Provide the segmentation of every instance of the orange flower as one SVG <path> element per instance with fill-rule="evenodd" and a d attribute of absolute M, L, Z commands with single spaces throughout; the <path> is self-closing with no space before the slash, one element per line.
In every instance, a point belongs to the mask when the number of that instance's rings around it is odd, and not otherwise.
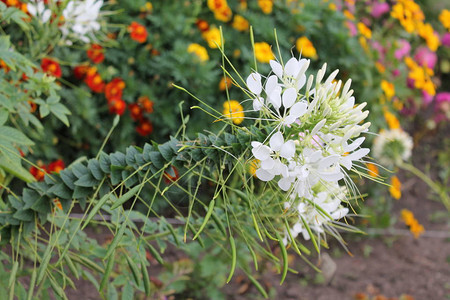
<path fill-rule="evenodd" d="M 88 70 L 89 70 L 89 66 L 85 65 L 81 65 L 74 67 L 74 68 L 73 72 L 75 77 L 79 80 L 83 79 L 86 75 Z"/>
<path fill-rule="evenodd" d="M 10 69 L 4 61 L 0 59 L 0 69 L 4 69 L 6 74 L 7 73 L 8 73 Z"/>
<path fill-rule="evenodd" d="M 62 205 L 59 199 L 57 198 L 53 198 L 55 199 L 52 199 L 53 204 L 60 210 L 64 210 L 63 209 Z"/>
<path fill-rule="evenodd" d="M 208 31 L 209 29 L 209 25 L 206 20 L 201 19 L 197 19 L 196 24 L 197 28 L 202 32 Z"/>
<path fill-rule="evenodd" d="M 258 61 L 262 63 L 268 63 L 275 58 L 274 54 L 272 52 L 270 45 L 265 42 L 254 43 L 255 52 L 255 56 Z"/>
<path fill-rule="evenodd" d="M 84 81 L 92 91 L 97 93 L 101 93 L 104 91 L 105 85 L 101 77 L 96 71 L 96 68 L 93 72 L 91 67 L 87 72 L 86 74 L 87 74 Z"/>
<path fill-rule="evenodd" d="M 144 111 L 148 113 L 152 113 L 153 111 L 153 101 L 152 101 L 146 96 L 142 96 L 138 98 L 138 102 L 140 106 L 144 109 Z"/>
<path fill-rule="evenodd" d="M 132 103 L 134 104 L 129 104 L 128 107 L 129 110 L 131 115 L 131 118 L 136 121 L 142 119 L 142 110 L 140 106 L 136 103 Z"/>
<path fill-rule="evenodd" d="M 115 97 L 110 100 L 109 99 L 108 105 L 110 113 L 114 113 L 118 115 L 122 115 L 124 112 L 126 108 L 126 104 L 125 101 L 118 97 Z"/>
<path fill-rule="evenodd" d="M 399 121 L 394 114 L 390 112 L 386 109 L 384 109 L 384 116 L 389 128 L 392 129 L 399 129 L 400 127 L 400 123 Z"/>
<path fill-rule="evenodd" d="M 179 173 L 177 169 L 175 167 L 171 166 L 172 171 L 173 175 L 171 175 L 168 171 L 164 172 L 164 179 L 166 184 L 169 184 L 178 180 L 179 178 Z"/>
<path fill-rule="evenodd" d="M 227 77 L 222 77 L 222 78 L 219 84 L 219 90 L 221 91 L 225 91 L 225 90 L 230 88 L 232 84 L 232 82 L 231 78 Z"/>
<path fill-rule="evenodd" d="M 401 183 L 397 176 L 393 176 L 391 179 L 391 186 L 389 187 L 389 191 L 391 195 L 394 199 L 399 200 L 401 197 Z"/>
<path fill-rule="evenodd" d="M 129 27 L 128 28 L 131 38 L 136 41 L 140 43 L 144 43 L 147 39 L 147 35 L 148 35 L 146 28 L 142 25 L 134 21 L 133 21 Z"/>
<path fill-rule="evenodd" d="M 43 181 L 45 176 L 48 172 L 47 167 L 41 162 L 43 161 L 38 161 L 37 163 L 37 167 L 35 166 L 31 166 L 29 170 L 29 171 L 34 178 L 38 181 Z"/>
<path fill-rule="evenodd" d="M 273 0 L 258 0 L 258 5 L 264 14 L 270 14 L 272 12 L 273 8 Z"/>
<path fill-rule="evenodd" d="M 232 27 L 239 31 L 245 31 L 249 29 L 249 24 L 248 20 L 247 20 L 243 17 L 239 15 L 235 15 L 234 19 L 233 20 Z"/>
<path fill-rule="evenodd" d="M 99 64 L 99 63 L 103 62 L 104 58 L 105 58 L 104 51 L 103 47 L 101 45 L 97 44 L 92 44 L 90 48 L 87 51 L 87 55 L 91 61 L 95 64 Z"/>
<path fill-rule="evenodd" d="M 47 167 L 48 172 L 53 172 L 58 173 L 63 170 L 64 170 L 65 166 L 64 162 L 60 159 L 57 159 L 59 160 L 54 161 L 48 165 L 48 169 Z"/>
<path fill-rule="evenodd" d="M 115 78 L 105 86 L 105 96 L 108 101 L 110 101 L 114 98 L 121 98 L 123 93 L 123 90 L 126 86 L 124 81 L 120 78 Z"/>
<path fill-rule="evenodd" d="M 366 163 L 366 165 L 368 169 L 368 174 L 373 177 L 377 177 L 379 175 L 379 171 L 377 166 L 371 163 Z"/>
<path fill-rule="evenodd" d="M 43 58 L 41 62 L 41 67 L 43 71 L 52 76 L 59 78 L 62 76 L 62 71 L 60 66 L 58 62 L 52 59 L 47 58 Z"/>
<path fill-rule="evenodd" d="M 142 136 L 146 136 L 152 133 L 153 129 L 152 123 L 147 119 L 143 118 L 140 122 L 136 129 L 137 132 Z"/>

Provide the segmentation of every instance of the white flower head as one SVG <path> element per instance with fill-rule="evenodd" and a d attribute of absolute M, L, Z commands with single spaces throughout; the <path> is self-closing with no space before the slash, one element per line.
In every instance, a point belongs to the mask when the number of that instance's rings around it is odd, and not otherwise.
<path fill-rule="evenodd" d="M 403 161 L 407 161 L 410 157 L 412 152 L 413 144 L 412 138 L 405 132 L 400 129 L 394 129 L 392 130 L 387 130 L 381 131 L 375 139 L 373 145 L 373 155 L 375 159 L 379 160 L 380 163 L 391 166 L 400 164 Z"/>

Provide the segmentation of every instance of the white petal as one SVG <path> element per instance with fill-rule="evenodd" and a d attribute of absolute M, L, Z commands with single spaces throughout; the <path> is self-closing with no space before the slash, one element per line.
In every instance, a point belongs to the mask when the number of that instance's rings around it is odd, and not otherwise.
<path fill-rule="evenodd" d="M 348 145 L 343 148 L 344 152 L 351 152 L 355 150 L 357 148 L 364 142 L 365 138 L 366 137 L 361 137 L 357 139 L 354 142 L 349 145 Z"/>
<path fill-rule="evenodd" d="M 321 179 L 329 182 L 336 182 L 344 178 L 344 174 L 341 172 L 319 172 L 319 175 Z"/>
<path fill-rule="evenodd" d="M 290 108 L 295 103 L 297 96 L 297 90 L 294 88 L 289 88 L 285 90 L 282 96 L 282 98 L 283 106 L 286 108 Z"/>
<path fill-rule="evenodd" d="M 352 166 L 352 160 L 347 157 L 349 156 L 344 156 L 346 157 L 342 157 L 340 161 L 340 164 L 346 168 L 348 170 L 350 170 Z"/>
<path fill-rule="evenodd" d="M 290 178 L 281 178 L 278 182 L 278 186 L 284 191 L 288 191 L 290 188 L 292 184 L 292 179 Z"/>
<path fill-rule="evenodd" d="M 42 16 L 42 22 L 45 23 L 50 19 L 51 15 L 51 11 L 49 10 L 45 10 Z"/>
<path fill-rule="evenodd" d="M 256 97 L 253 101 L 253 108 L 255 111 L 259 111 L 264 105 L 264 99 L 261 97 Z"/>
<path fill-rule="evenodd" d="M 290 115 L 292 115 L 296 117 L 297 118 L 302 116 L 306 113 L 307 109 L 307 104 L 303 102 L 298 102 L 293 105 L 290 110 Z"/>
<path fill-rule="evenodd" d="M 349 159 L 353 161 L 358 160 L 367 155 L 370 151 L 370 149 L 368 148 L 362 148 L 352 153 L 347 156 L 348 158 Z"/>
<path fill-rule="evenodd" d="M 297 81 L 296 87 L 297 91 L 299 90 L 305 85 L 306 81 L 306 75 L 303 74 Z"/>
<path fill-rule="evenodd" d="M 261 144 L 261 145 L 258 146 L 253 148 L 252 151 L 253 154 L 255 158 L 261 160 L 259 161 L 263 161 L 269 158 L 271 153 L 271 149 L 267 146 Z"/>
<path fill-rule="evenodd" d="M 339 161 L 339 156 L 337 155 L 331 155 L 327 157 L 326 157 L 319 162 L 319 164 L 318 168 L 321 169 L 325 169 L 331 167 L 331 166 Z"/>
<path fill-rule="evenodd" d="M 248 87 L 251 92 L 257 95 L 259 95 L 260 94 L 262 90 L 261 77 L 259 73 L 251 73 L 247 78 L 246 82 Z"/>
<path fill-rule="evenodd" d="M 311 135 L 316 135 L 319 131 L 325 124 L 326 123 L 326 119 L 321 120 L 319 123 L 317 123 L 311 132 Z"/>
<path fill-rule="evenodd" d="M 269 102 L 277 109 L 279 109 L 281 106 L 281 87 L 279 86 L 277 86 L 272 92 L 269 96 Z"/>
<path fill-rule="evenodd" d="M 265 86 L 266 94 L 268 94 L 268 95 L 273 92 L 273 91 L 278 85 L 278 77 L 275 75 L 271 75 L 267 80 Z"/>
<path fill-rule="evenodd" d="M 293 157 L 295 153 L 295 143 L 293 140 L 289 140 L 281 146 L 280 156 L 284 158 L 288 159 Z"/>
<path fill-rule="evenodd" d="M 283 69 L 281 65 L 277 61 L 273 60 L 270 61 L 270 65 L 272 69 L 272 70 L 275 74 L 276 75 L 281 79 L 283 76 Z"/>
<path fill-rule="evenodd" d="M 291 76 L 296 77 L 300 70 L 300 68 L 299 63 L 297 59 L 293 57 L 286 63 L 285 68 L 285 73 L 287 76 Z"/>
<path fill-rule="evenodd" d="M 27 8 L 28 11 L 31 15 L 36 16 L 37 12 L 36 6 L 31 4 L 29 4 L 28 3 Z"/>
<path fill-rule="evenodd" d="M 282 133 L 278 131 L 271 137 L 269 142 L 270 146 L 270 148 L 274 151 L 280 151 L 281 148 L 284 143 L 284 139 Z"/>
<path fill-rule="evenodd" d="M 261 169 L 256 170 L 255 175 L 256 173 L 257 178 L 258 178 L 263 181 L 269 181 L 273 179 L 274 177 L 274 175 L 268 172 L 267 171 L 260 168 Z"/>
<path fill-rule="evenodd" d="M 347 215 L 347 214 L 349 211 L 349 209 L 347 208 L 342 208 L 335 211 L 335 212 L 331 214 L 331 217 L 335 220 L 340 219 Z"/>
<path fill-rule="evenodd" d="M 275 165 L 275 161 L 270 157 L 269 158 L 260 162 L 261 166 L 261 168 L 265 170 L 269 170 L 273 169 Z"/>

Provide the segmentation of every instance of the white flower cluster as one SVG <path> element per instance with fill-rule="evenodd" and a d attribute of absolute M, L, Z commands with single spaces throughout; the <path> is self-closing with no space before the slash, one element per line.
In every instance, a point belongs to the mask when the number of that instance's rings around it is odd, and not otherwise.
<path fill-rule="evenodd" d="M 100 29 L 100 24 L 98 21 L 100 10 L 103 4 L 103 0 L 70 0 L 63 10 L 61 22 L 59 28 L 67 44 L 72 44 L 71 39 L 77 39 L 89 44 L 92 33 Z M 30 14 L 38 18 L 44 23 L 48 22 L 53 12 L 45 6 L 43 0 L 31 0 L 27 7 Z"/>
<path fill-rule="evenodd" d="M 400 129 L 394 129 L 392 130 L 385 130 L 381 131 L 375 139 L 373 145 L 373 154 L 374 158 L 378 160 L 382 164 L 390 166 L 399 164 L 403 161 L 407 161 L 411 156 L 412 151 L 413 147 L 413 140 L 407 133 Z"/>
<path fill-rule="evenodd" d="M 276 180 L 279 188 L 287 193 L 288 205 L 298 213 L 299 220 L 292 229 L 292 233 L 296 235 L 301 232 L 305 238 L 310 238 L 303 224 L 306 224 L 318 234 L 322 233 L 325 225 L 346 215 L 349 211 L 340 204 L 345 199 L 346 188 L 338 186 L 340 179 L 349 184 L 347 172 L 351 170 L 353 165 L 369 153 L 369 148 L 359 148 L 365 138 L 357 136 L 368 129 L 371 123 L 359 124 L 368 116 L 368 111 L 362 111 L 366 103 L 355 106 L 355 99 L 350 88 L 351 80 L 347 81 L 342 88 L 342 81 L 334 81 L 339 70 L 335 71 L 322 83 L 326 70 L 326 63 L 318 72 L 316 76 L 310 75 L 307 81 L 306 73 L 310 60 L 291 58 L 284 66 L 276 61 L 270 62 L 273 74 L 267 77 L 264 84 L 259 73 L 251 73 L 246 82 L 253 99 L 253 108 L 263 115 L 262 120 L 267 120 L 273 130 L 264 142 L 252 141 L 252 150 L 253 156 L 261 162 L 255 176 L 266 182 Z"/>

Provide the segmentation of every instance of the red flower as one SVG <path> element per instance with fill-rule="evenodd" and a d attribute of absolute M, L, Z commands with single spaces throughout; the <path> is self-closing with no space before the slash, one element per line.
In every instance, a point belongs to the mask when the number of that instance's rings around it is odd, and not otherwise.
<path fill-rule="evenodd" d="M 121 98 L 122 96 L 123 90 L 126 86 L 124 81 L 120 78 L 115 78 L 105 86 L 105 96 L 108 101 L 110 101 L 115 98 Z"/>
<path fill-rule="evenodd" d="M 129 104 L 128 108 L 130 112 L 131 116 L 132 119 L 136 121 L 142 119 L 142 110 L 140 106 L 138 104 L 134 103 L 133 104 Z"/>
<path fill-rule="evenodd" d="M 138 102 L 141 107 L 148 113 L 152 113 L 153 111 L 153 102 L 146 96 L 142 96 L 138 98 Z"/>
<path fill-rule="evenodd" d="M 140 121 L 139 125 L 137 126 L 136 131 L 142 136 L 146 136 L 153 132 L 153 127 L 150 121 L 144 118 L 143 117 Z"/>
<path fill-rule="evenodd" d="M 102 46 L 98 44 L 92 44 L 90 48 L 87 51 L 87 55 L 91 61 L 95 64 L 97 64 L 101 63 L 105 59 L 104 50 Z"/>
<path fill-rule="evenodd" d="M 169 183 L 174 182 L 178 180 L 179 178 L 179 173 L 177 169 L 175 167 L 171 166 L 173 175 L 172 175 L 168 172 L 164 172 L 164 180 L 166 184 L 171 184 Z"/>
<path fill-rule="evenodd" d="M 57 159 L 59 160 L 54 161 L 48 165 L 48 169 L 47 167 L 48 172 L 53 172 L 58 173 L 63 170 L 64 170 L 65 166 L 64 162 L 60 159 Z"/>
<path fill-rule="evenodd" d="M 201 19 L 197 19 L 196 24 L 196 25 L 201 32 L 204 32 L 209 30 L 209 25 L 206 20 Z"/>
<path fill-rule="evenodd" d="M 128 26 L 128 30 L 132 39 L 140 43 L 144 43 L 147 39 L 147 35 L 148 35 L 146 28 L 142 25 L 138 23 L 133 21 L 129 27 Z"/>
<path fill-rule="evenodd" d="M 120 115 L 122 115 L 124 112 L 126 108 L 126 104 L 124 100 L 123 100 L 118 97 L 114 98 L 112 98 L 108 103 L 110 113 L 114 113 Z"/>
<path fill-rule="evenodd" d="M 30 167 L 29 172 L 30 172 L 32 176 L 34 176 L 37 181 L 43 181 L 45 176 L 48 172 L 47 167 L 43 164 L 39 162 L 37 163 L 38 167 L 32 166 Z"/>
<path fill-rule="evenodd" d="M 79 80 L 83 79 L 86 75 L 88 70 L 89 70 L 89 66 L 85 65 L 80 65 L 75 67 L 74 66 L 73 72 L 75 77 Z"/>
<path fill-rule="evenodd" d="M 41 62 L 41 67 L 43 71 L 52 76 L 59 78 L 62 76 L 62 71 L 60 66 L 58 62 L 54 60 L 47 58 L 43 58 Z"/>
<path fill-rule="evenodd" d="M 97 69 L 94 67 L 90 67 L 86 73 L 86 77 L 84 81 L 92 91 L 98 93 L 102 93 L 105 87 L 105 85 L 101 77 L 97 72 Z"/>

